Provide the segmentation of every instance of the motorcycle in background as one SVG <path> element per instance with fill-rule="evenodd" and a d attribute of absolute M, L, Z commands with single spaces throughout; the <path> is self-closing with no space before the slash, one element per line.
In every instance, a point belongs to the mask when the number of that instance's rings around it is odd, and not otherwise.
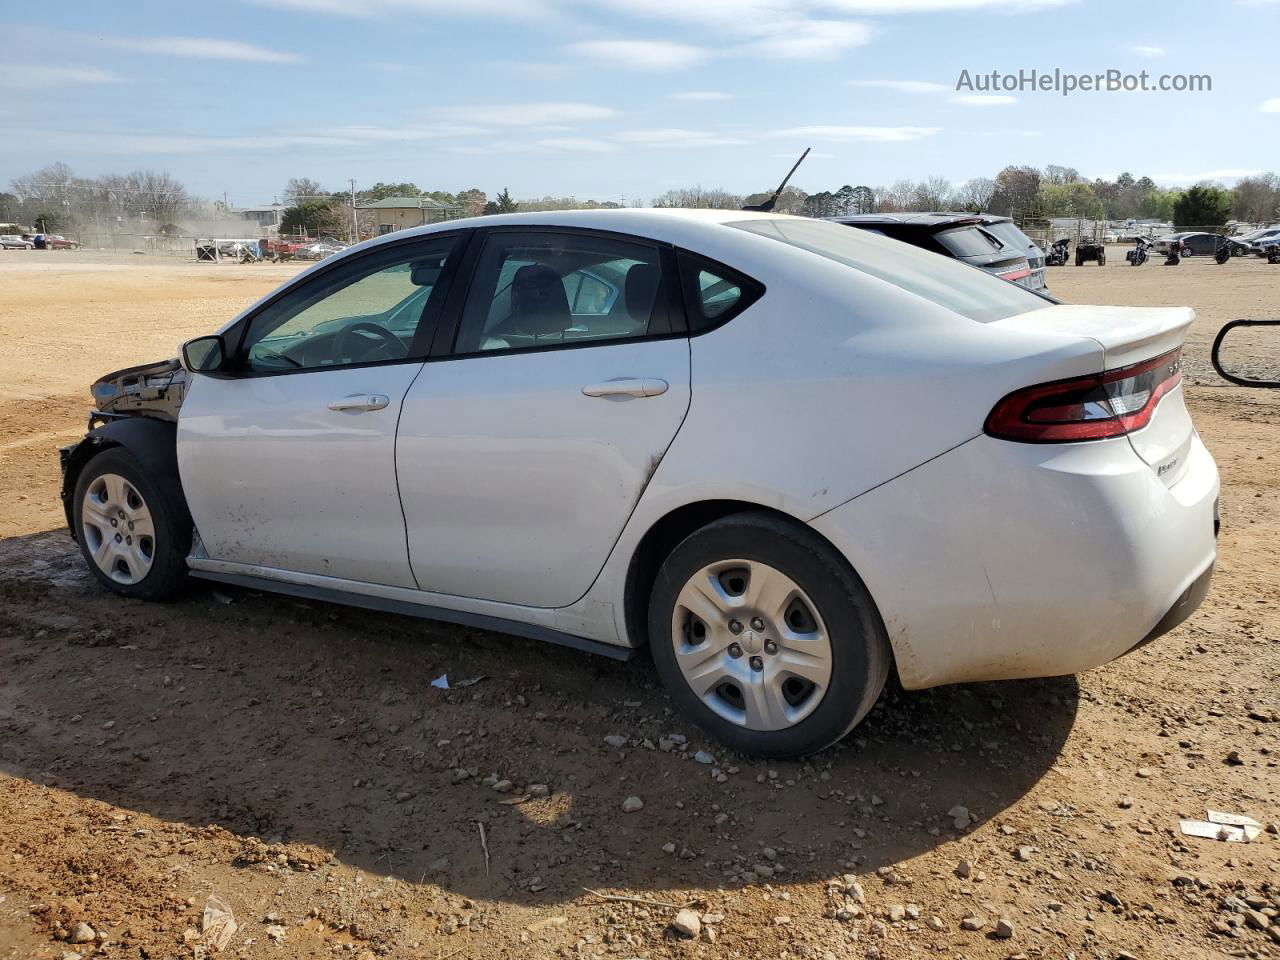
<path fill-rule="evenodd" d="M 1150 256 L 1150 251 L 1153 246 L 1155 241 L 1150 237 L 1146 237 L 1138 236 L 1136 240 L 1134 249 L 1126 252 L 1126 261 L 1132 266 L 1140 266 L 1146 263 Z"/>
<path fill-rule="evenodd" d="M 1063 266 L 1068 262 L 1071 242 L 1070 238 L 1062 238 L 1053 242 L 1050 249 L 1045 253 L 1045 266 Z"/>

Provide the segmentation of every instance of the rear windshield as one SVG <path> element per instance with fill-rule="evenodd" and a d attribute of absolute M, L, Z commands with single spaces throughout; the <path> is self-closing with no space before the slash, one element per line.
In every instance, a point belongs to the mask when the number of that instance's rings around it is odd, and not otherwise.
<path fill-rule="evenodd" d="M 993 240 L 989 235 L 974 226 L 968 226 L 936 232 L 935 237 L 953 256 L 960 257 L 985 256 L 1001 252 L 1002 244 Z"/>
<path fill-rule="evenodd" d="M 889 283 L 975 321 L 986 323 L 1049 306 L 1052 302 L 1021 287 L 951 258 L 861 230 L 829 222 L 785 219 L 754 219 L 728 223 L 729 226 L 776 240 L 845 265 Z"/>
<path fill-rule="evenodd" d="M 1034 247 L 1034 242 L 1011 221 L 1001 221 L 986 225 L 986 229 L 1004 241 L 1016 250 L 1027 252 Z"/>

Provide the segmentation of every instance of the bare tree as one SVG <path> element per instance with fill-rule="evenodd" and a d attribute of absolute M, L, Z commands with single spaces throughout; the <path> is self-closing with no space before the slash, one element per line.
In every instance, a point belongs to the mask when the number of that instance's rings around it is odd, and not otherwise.
<path fill-rule="evenodd" d="M 287 204 L 294 204 L 303 199 L 318 199 L 329 196 L 329 192 L 324 189 L 319 182 L 306 177 L 294 177 L 289 179 L 282 194 Z"/>
<path fill-rule="evenodd" d="M 916 199 L 917 185 L 911 180 L 903 179 L 897 181 L 886 190 L 880 208 L 887 211 L 903 211 L 911 209 Z"/>
<path fill-rule="evenodd" d="M 653 207 L 732 209 L 740 209 L 744 202 L 743 197 L 719 188 L 706 189 L 700 186 L 670 190 L 653 200 Z"/>
<path fill-rule="evenodd" d="M 951 204 L 953 188 L 949 180 L 944 177 L 933 176 L 928 178 L 917 185 L 914 196 L 914 204 L 919 210 L 934 211 L 946 210 Z"/>
<path fill-rule="evenodd" d="M 980 177 L 968 179 L 956 192 L 956 200 L 958 204 L 968 210 L 975 212 L 984 212 L 989 205 L 996 188 L 995 182 L 992 178 Z"/>

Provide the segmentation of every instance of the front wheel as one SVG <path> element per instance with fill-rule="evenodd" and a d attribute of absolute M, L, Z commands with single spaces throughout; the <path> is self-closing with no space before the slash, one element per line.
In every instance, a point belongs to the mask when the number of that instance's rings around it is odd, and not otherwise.
<path fill-rule="evenodd" d="M 85 466 L 76 483 L 74 506 L 75 533 L 86 563 L 97 580 L 115 593 L 141 599 L 163 599 L 177 594 L 185 584 L 187 576 L 186 558 L 191 548 L 193 527 L 176 478 L 150 475 L 130 452 L 115 446 L 95 455 Z"/>
<path fill-rule="evenodd" d="M 650 598 L 648 623 L 651 649 L 657 669 L 675 702 L 690 719 L 733 750 L 764 757 L 786 757 L 811 753 L 837 742 L 870 711 L 886 682 L 891 656 L 885 628 L 873 601 L 860 579 L 828 544 L 804 526 L 764 513 L 747 512 L 724 518 L 696 531 L 679 544 L 663 564 Z"/>

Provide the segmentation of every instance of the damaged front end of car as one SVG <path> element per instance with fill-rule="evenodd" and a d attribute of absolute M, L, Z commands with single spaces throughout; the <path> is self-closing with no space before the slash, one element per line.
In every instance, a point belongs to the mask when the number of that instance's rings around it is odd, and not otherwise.
<path fill-rule="evenodd" d="M 90 390 L 95 405 L 89 416 L 89 430 L 112 420 L 134 416 L 148 417 L 175 422 L 186 391 L 187 375 L 179 360 L 174 359 L 126 368 L 107 374 L 93 383 Z"/>
<path fill-rule="evenodd" d="M 82 439 L 59 450 L 62 479 L 61 497 L 72 538 L 76 538 L 73 503 L 76 485 L 82 468 L 99 450 L 115 446 L 126 447 L 149 469 L 176 472 L 176 423 L 187 388 L 188 374 L 177 358 L 118 370 L 99 378 L 90 388 L 93 406 L 88 416 L 87 433 Z"/>

